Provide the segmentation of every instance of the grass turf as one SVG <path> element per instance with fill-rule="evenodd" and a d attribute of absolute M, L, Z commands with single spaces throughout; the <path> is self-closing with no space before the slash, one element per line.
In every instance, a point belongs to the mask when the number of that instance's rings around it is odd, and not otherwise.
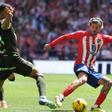
<path fill-rule="evenodd" d="M 48 107 L 40 106 L 38 103 L 38 92 L 36 88 L 36 85 L 34 80 L 29 78 L 25 78 L 21 76 L 17 75 L 16 80 L 15 82 L 6 81 L 4 86 L 5 90 L 5 98 L 7 101 L 9 105 L 9 107 L 8 109 L 4 109 L 0 110 L 0 111 L 5 112 L 70 112 L 69 110 L 72 110 L 72 101 L 77 98 L 81 98 L 85 99 L 88 103 L 88 107 L 90 107 L 93 103 L 94 105 L 95 100 L 98 95 L 100 91 L 101 87 L 95 89 L 91 87 L 86 84 L 79 88 L 69 96 L 66 98 L 64 102 L 62 107 L 59 109 L 54 110 L 50 110 Z M 54 101 L 54 97 L 60 93 L 66 86 L 76 78 L 74 75 L 45 75 L 45 78 L 47 86 L 47 94 L 48 98 Z M 111 112 L 112 102 L 112 89 L 107 97 L 106 101 L 104 102 L 102 106 L 106 111 L 107 112 Z M 112 76 L 109 75 L 109 76 L 112 80 Z M 68 111 L 64 111 L 64 110 L 68 110 Z"/>

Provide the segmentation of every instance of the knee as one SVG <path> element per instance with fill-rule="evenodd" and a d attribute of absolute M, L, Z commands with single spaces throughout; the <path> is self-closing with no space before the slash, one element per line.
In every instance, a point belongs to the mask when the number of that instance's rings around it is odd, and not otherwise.
<path fill-rule="evenodd" d="M 79 82 L 81 85 L 86 83 L 87 81 L 87 77 L 83 77 L 79 79 Z"/>
<path fill-rule="evenodd" d="M 88 81 L 84 79 L 78 79 L 76 80 L 72 83 L 73 88 L 75 85 L 77 87 L 82 85 L 86 83 Z"/>
<path fill-rule="evenodd" d="M 38 72 L 37 68 L 33 67 L 32 70 L 31 75 L 36 75 Z"/>
<path fill-rule="evenodd" d="M 38 69 L 34 67 L 35 68 L 32 68 L 31 76 L 34 77 L 42 76 L 43 78 L 43 75 Z"/>
<path fill-rule="evenodd" d="M 88 81 L 85 79 L 81 79 L 83 80 L 79 80 L 81 86 L 82 85 L 84 84 Z"/>
<path fill-rule="evenodd" d="M 111 84 L 112 82 L 110 81 L 109 80 L 107 85 L 110 87 L 108 88 L 111 88 Z"/>
<path fill-rule="evenodd" d="M 11 73 L 8 78 L 8 80 L 13 81 L 15 81 L 15 73 Z"/>
<path fill-rule="evenodd" d="M 105 84 L 106 88 L 110 89 L 112 84 L 112 81 L 108 80 Z"/>

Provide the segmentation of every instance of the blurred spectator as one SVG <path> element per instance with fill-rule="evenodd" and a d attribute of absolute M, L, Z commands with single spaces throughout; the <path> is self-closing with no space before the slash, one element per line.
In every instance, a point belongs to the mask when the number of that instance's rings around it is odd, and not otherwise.
<path fill-rule="evenodd" d="M 105 28 L 102 31 L 103 33 L 112 35 L 112 0 L 94 0 L 96 1 L 90 0 L 14 0 L 16 1 L 10 0 L 3 0 L 0 2 L 5 2 L 10 4 L 14 6 L 16 9 L 14 19 L 13 19 L 18 38 L 18 46 L 21 50 L 21 55 L 25 58 L 30 59 L 28 60 L 37 59 L 47 59 L 74 60 L 77 55 L 77 42 L 73 41 L 66 42 L 62 44 L 57 46 L 53 51 L 51 50 L 49 54 L 43 50 L 43 48 L 44 44 L 51 41 L 61 35 L 66 33 L 73 32 L 77 30 L 82 29 L 83 30 L 87 28 L 87 23 L 89 18 L 93 16 L 100 16 L 104 21 Z M 112 59 L 111 51 L 112 51 L 112 45 L 110 44 L 106 46 L 105 46 L 99 54 L 98 59 Z"/>

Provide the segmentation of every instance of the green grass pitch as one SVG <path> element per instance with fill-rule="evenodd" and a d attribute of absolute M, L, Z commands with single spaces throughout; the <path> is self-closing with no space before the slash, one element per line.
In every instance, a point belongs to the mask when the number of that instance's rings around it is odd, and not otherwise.
<path fill-rule="evenodd" d="M 72 110 L 71 104 L 73 100 L 77 98 L 81 98 L 85 99 L 88 103 L 88 107 L 89 107 L 94 103 L 96 98 L 100 91 L 101 87 L 95 89 L 91 87 L 86 84 L 79 88 L 69 96 L 66 98 L 63 104 L 62 108 L 58 109 L 56 109 L 57 111 L 52 111 L 47 107 L 41 106 L 38 103 L 38 92 L 36 88 L 36 85 L 34 80 L 29 78 L 25 78 L 21 76 L 17 75 L 16 80 L 15 82 L 6 81 L 4 86 L 5 90 L 5 98 L 7 101 L 9 105 L 9 108 L 7 109 L 0 110 L 2 112 L 71 112 L 69 111 L 59 111 L 57 110 Z M 54 97 L 60 93 L 66 86 L 76 78 L 75 75 L 45 75 L 45 79 L 47 86 L 47 94 L 48 98 L 54 101 Z M 102 106 L 106 111 L 107 112 L 111 112 L 112 104 L 112 89 L 107 97 L 106 101 L 104 102 Z M 112 80 L 112 76 L 109 75 L 109 76 Z"/>

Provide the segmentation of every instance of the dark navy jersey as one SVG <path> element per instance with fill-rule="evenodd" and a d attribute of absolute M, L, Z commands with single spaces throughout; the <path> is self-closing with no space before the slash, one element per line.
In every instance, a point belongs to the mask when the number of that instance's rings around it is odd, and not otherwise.
<path fill-rule="evenodd" d="M 1 22 L 0 24 L 0 54 L 5 54 L 9 55 L 13 54 L 18 53 L 17 44 L 16 43 L 17 37 L 14 30 L 12 26 L 10 26 L 12 27 L 6 30 L 3 30 L 1 27 Z"/>

